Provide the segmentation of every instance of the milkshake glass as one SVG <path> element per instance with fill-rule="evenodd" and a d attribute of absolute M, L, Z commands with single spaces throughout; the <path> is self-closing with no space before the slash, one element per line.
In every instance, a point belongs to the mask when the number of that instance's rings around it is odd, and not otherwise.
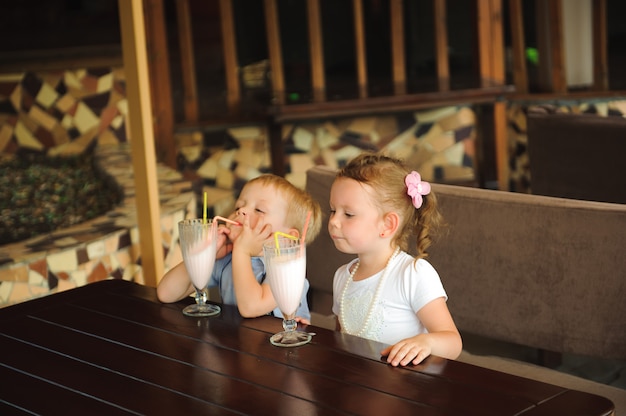
<path fill-rule="evenodd" d="M 197 317 L 210 316 L 218 314 L 222 309 L 217 305 L 207 303 L 207 286 L 215 263 L 217 243 L 217 222 L 209 220 L 197 219 L 188 219 L 179 222 L 179 233 L 180 245 L 186 270 L 196 291 L 195 299 L 197 303 L 187 306 L 182 310 L 185 315 Z"/>
<path fill-rule="evenodd" d="M 308 343 L 311 339 L 311 335 L 305 332 L 297 331 L 297 323 L 294 318 L 301 300 L 304 287 L 306 271 L 306 255 L 305 246 L 301 244 L 300 239 L 282 236 L 264 244 L 264 255 L 267 278 L 274 298 L 283 315 L 283 331 L 273 335 L 269 340 L 273 345 L 285 347 L 293 347 Z"/>

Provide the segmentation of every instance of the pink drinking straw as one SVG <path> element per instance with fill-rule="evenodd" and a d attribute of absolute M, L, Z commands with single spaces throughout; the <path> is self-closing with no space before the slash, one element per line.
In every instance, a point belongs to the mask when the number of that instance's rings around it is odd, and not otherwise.
<path fill-rule="evenodd" d="M 303 229 L 301 241 L 302 246 L 304 247 L 305 243 L 305 240 L 309 224 L 311 215 L 311 211 L 309 210 L 307 214 L 307 215 Z"/>
<path fill-rule="evenodd" d="M 236 221 L 226 218 L 219 216 L 214 216 L 213 221 L 216 222 L 218 221 L 216 220 L 221 220 L 225 222 L 229 223 L 233 225 L 241 226 L 242 224 Z"/>

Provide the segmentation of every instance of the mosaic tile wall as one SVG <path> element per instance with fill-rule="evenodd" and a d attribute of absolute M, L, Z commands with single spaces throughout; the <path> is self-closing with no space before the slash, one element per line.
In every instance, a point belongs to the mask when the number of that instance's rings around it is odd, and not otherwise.
<path fill-rule="evenodd" d="M 314 165 L 340 166 L 357 154 L 365 150 L 382 150 L 404 159 L 428 181 L 474 183 L 474 171 L 475 114 L 470 107 L 460 106 L 442 108 L 403 115 L 351 118 L 320 123 L 305 123 L 294 125 L 285 125 L 283 129 L 283 143 L 287 169 L 286 178 L 297 186 L 304 188 L 307 170 Z M 222 132 L 206 134 L 195 132 L 177 135 L 177 146 L 179 150 L 178 170 L 196 178 L 199 192 L 207 192 L 209 205 L 217 215 L 228 214 L 232 208 L 237 193 L 246 181 L 262 173 L 271 171 L 271 166 L 266 129 L 262 125 L 228 129 Z"/>
<path fill-rule="evenodd" d="M 42 74 L 28 73 L 0 83 L 0 152 L 2 156 L 13 155 L 19 151 L 39 152 L 50 155 L 68 155 L 81 153 L 95 142 L 97 164 L 123 189 L 123 202 L 105 215 L 72 227 L 17 243 L 0 246 L 0 307 L 104 279 L 119 278 L 143 283 L 135 204 L 134 180 L 125 124 L 126 107 L 123 70 L 109 69 L 66 71 Z M 161 207 L 161 230 L 166 269 L 182 261 L 179 251 L 171 249 L 178 235 L 175 225 L 180 219 L 195 215 L 196 198 L 190 182 L 183 179 L 182 174 L 160 165 L 157 169 Z"/>
<path fill-rule="evenodd" d="M 98 69 L 36 73 L 29 72 L 0 80 L 0 153 L 13 154 L 19 149 L 38 151 L 52 155 L 78 153 L 82 152 L 88 144 L 97 139 L 100 144 L 127 142 L 125 120 L 127 109 L 127 102 L 125 94 L 125 80 L 123 70 L 116 68 L 100 68 Z"/>

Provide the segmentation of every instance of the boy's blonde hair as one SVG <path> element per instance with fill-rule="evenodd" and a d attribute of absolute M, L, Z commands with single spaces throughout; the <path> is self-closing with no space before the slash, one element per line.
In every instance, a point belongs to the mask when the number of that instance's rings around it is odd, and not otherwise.
<path fill-rule="evenodd" d="M 310 210 L 311 214 L 307 231 L 305 238 L 307 244 L 311 243 L 318 235 L 321 229 L 322 215 L 320 204 L 307 192 L 297 187 L 284 178 L 273 174 L 263 174 L 247 182 L 247 184 L 256 183 L 266 186 L 270 186 L 277 190 L 283 197 L 287 203 L 287 216 L 284 222 L 288 227 L 298 229 L 301 238 L 308 213 Z"/>

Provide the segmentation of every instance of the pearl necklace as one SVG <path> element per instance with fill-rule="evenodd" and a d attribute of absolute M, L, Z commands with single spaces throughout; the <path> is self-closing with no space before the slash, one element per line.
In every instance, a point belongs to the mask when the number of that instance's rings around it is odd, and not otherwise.
<path fill-rule="evenodd" d="M 387 276 L 388 267 L 392 260 L 400 253 L 400 248 L 397 247 L 386 263 L 383 273 L 378 283 L 374 296 L 372 300 L 367 314 L 361 326 L 360 330 L 352 334 L 357 336 L 362 337 L 370 322 L 374 310 L 380 296 L 381 291 Z M 354 277 L 360 265 L 360 261 L 357 261 L 343 288 L 340 301 L 340 323 L 343 332 L 349 333 L 345 323 L 344 313 L 345 309 L 344 306 L 347 289 Z"/>

